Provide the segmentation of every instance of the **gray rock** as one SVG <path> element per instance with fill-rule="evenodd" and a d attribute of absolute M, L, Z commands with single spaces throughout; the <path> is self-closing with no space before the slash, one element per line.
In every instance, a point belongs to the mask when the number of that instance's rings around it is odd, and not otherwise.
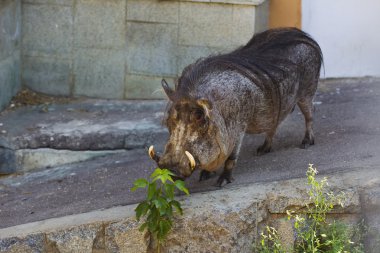
<path fill-rule="evenodd" d="M 16 172 L 16 157 L 14 151 L 9 149 L 3 148 L 0 147 L 0 175 L 9 174 Z"/>
<path fill-rule="evenodd" d="M 0 252 L 13 253 L 37 253 L 46 252 L 45 243 L 45 235 L 42 233 L 38 233 L 36 234 L 32 234 L 21 238 L 19 237 L 13 237 L 1 240 L 0 241 Z"/>
<path fill-rule="evenodd" d="M 83 225 L 76 227 L 70 228 L 62 231 L 50 232 L 45 235 L 49 245 L 55 245 L 57 252 L 62 253 L 74 253 L 91 252 L 95 244 L 95 241 L 99 232 L 101 235 L 101 231 L 103 228 L 102 224 L 93 224 L 87 225 Z"/>

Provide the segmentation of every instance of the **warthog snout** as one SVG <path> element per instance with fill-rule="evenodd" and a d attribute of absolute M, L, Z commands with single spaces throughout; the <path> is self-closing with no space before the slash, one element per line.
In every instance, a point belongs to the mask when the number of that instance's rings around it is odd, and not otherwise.
<path fill-rule="evenodd" d="M 180 179 L 184 179 L 191 175 L 196 166 L 195 160 L 193 156 L 190 152 L 186 151 L 182 154 L 177 153 L 173 154 L 167 153 L 162 156 L 163 157 L 158 156 L 154 149 L 153 145 L 149 147 L 148 153 L 151 159 L 155 161 L 160 169 L 166 168 L 173 172 L 176 178 Z"/>

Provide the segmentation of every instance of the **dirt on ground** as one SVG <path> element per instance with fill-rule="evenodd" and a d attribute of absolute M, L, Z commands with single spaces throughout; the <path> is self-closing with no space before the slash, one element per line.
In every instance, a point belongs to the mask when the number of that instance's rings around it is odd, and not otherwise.
<path fill-rule="evenodd" d="M 45 105 L 56 104 L 64 104 L 79 100 L 76 98 L 61 96 L 54 96 L 37 92 L 27 88 L 24 88 L 16 94 L 11 101 L 7 109 L 12 109 L 27 106 Z"/>

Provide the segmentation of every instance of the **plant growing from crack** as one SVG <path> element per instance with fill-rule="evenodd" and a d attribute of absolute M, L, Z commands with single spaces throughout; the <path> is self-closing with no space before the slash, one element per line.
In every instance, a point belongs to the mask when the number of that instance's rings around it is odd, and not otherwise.
<path fill-rule="evenodd" d="M 299 214 L 295 214 L 295 212 L 288 210 L 287 213 L 288 220 L 293 220 L 297 238 L 293 249 L 286 249 L 282 244 L 281 239 L 276 230 L 272 227 L 266 226 L 264 231 L 260 234 L 260 239 L 255 248 L 255 252 L 264 253 L 270 252 L 277 253 L 293 252 L 312 253 L 324 253 L 349 252 L 360 253 L 364 252 L 363 239 L 363 233 L 365 233 L 365 229 L 358 229 L 360 226 L 353 228 L 343 223 L 334 220 L 330 223 L 326 220 L 326 215 L 332 211 L 336 203 L 340 204 L 343 208 L 345 200 L 344 192 L 336 195 L 332 192 L 327 192 L 326 187 L 328 186 L 327 177 L 319 181 L 316 178 L 317 170 L 310 164 L 306 174 L 307 176 L 307 184 L 309 187 L 308 194 L 312 204 L 307 204 L 305 211 Z"/>
<path fill-rule="evenodd" d="M 150 234 L 157 243 L 157 252 L 160 252 L 162 244 L 163 244 L 168 234 L 172 228 L 174 215 L 176 213 L 183 214 L 183 211 L 180 202 L 174 199 L 175 189 L 183 192 L 188 195 L 189 192 L 185 185 L 184 181 L 180 180 L 173 180 L 174 174 L 168 170 L 157 168 L 150 176 L 150 181 L 142 178 L 136 180 L 131 191 L 135 191 L 139 188 L 147 188 L 147 192 L 146 199 L 138 204 L 135 210 L 137 220 L 139 221 L 142 217 L 146 217 L 139 229 L 142 232 L 147 229 Z"/>

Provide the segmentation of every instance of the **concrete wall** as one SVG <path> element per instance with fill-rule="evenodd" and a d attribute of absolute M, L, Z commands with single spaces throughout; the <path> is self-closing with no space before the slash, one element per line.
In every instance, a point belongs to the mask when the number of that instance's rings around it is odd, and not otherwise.
<path fill-rule="evenodd" d="M 325 76 L 322 71 L 322 77 L 343 77 L 380 76 L 380 59 L 379 55 L 380 49 L 380 33 L 378 32 L 380 21 L 380 1 L 366 0 L 359 1 L 351 0 L 317 0 L 303 0 L 302 5 L 302 29 L 309 33 L 320 43 L 325 59 Z"/>
<path fill-rule="evenodd" d="M 7 105 L 12 97 L 20 88 L 20 44 L 21 22 L 21 0 L 2 0 L 0 3 L 0 111 Z"/>
<path fill-rule="evenodd" d="M 22 8 L 23 14 L 22 28 L 23 32 L 22 45 L 22 84 L 35 90 L 51 94 L 126 99 L 145 98 L 161 98 L 160 83 L 163 76 L 172 82 L 185 66 L 200 57 L 230 49 L 246 43 L 255 31 L 266 29 L 267 24 L 265 15 L 268 5 L 255 8 L 266 0 L 172 0 L 168 1 L 150 0 L 23 0 Z"/>

